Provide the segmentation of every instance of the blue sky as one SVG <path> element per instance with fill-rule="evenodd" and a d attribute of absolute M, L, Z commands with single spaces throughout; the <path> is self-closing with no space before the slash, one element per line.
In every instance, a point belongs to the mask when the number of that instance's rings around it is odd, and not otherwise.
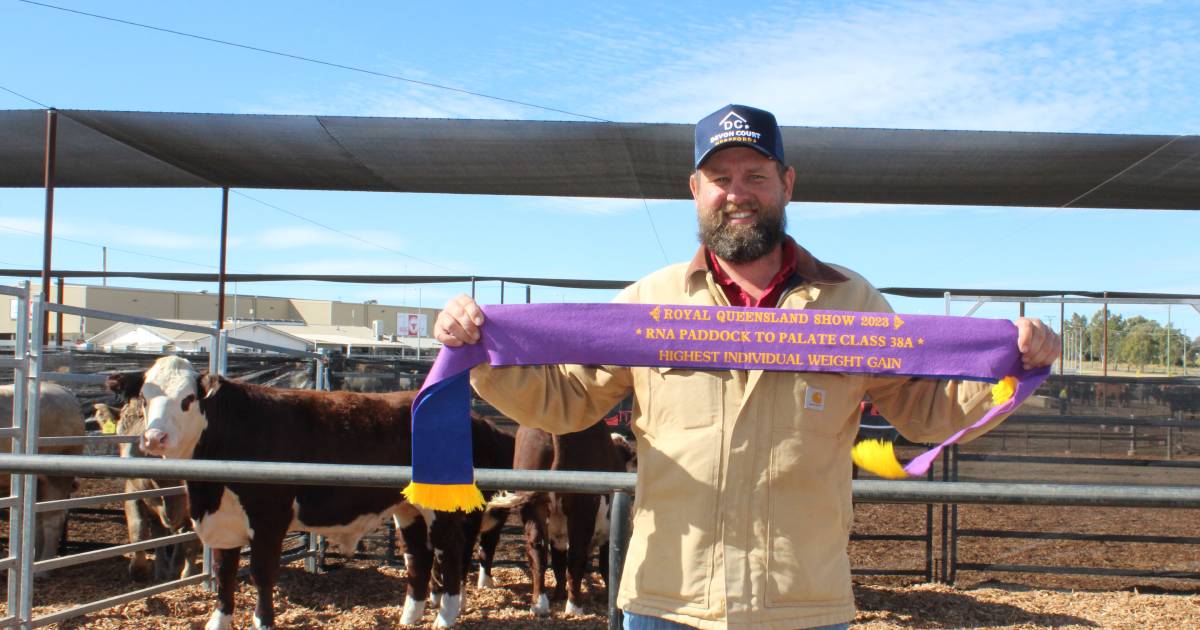
<path fill-rule="evenodd" d="M 54 0 L 58 6 L 616 121 L 691 123 L 730 101 L 770 108 L 784 125 L 1169 134 L 1198 133 L 1200 122 L 1200 2 L 866 2 L 725 3 L 529 2 L 477 3 L 159 2 Z M 694 209 L 691 202 L 238 190 L 232 195 L 230 270 L 237 272 L 465 274 L 614 279 L 634 279 L 664 264 L 689 258 L 696 246 Z M 12 0 L 0 0 L 0 87 L 59 108 L 200 112 L 580 120 L 569 115 L 130 26 Z M 791 204 L 788 231 L 818 256 L 864 273 L 875 285 L 1200 293 L 1200 212 L 827 204 Z M 54 266 L 97 270 L 106 244 L 110 270 L 206 271 L 216 269 L 220 192 L 213 190 L 58 190 Z M 43 195 L 40 190 L 0 190 L 0 266 L 40 267 Z M 244 293 L 439 305 L 464 286 L 387 287 L 301 283 L 237 286 Z M 606 301 L 612 293 L 533 288 L 534 301 Z M 1200 336 L 1200 314 L 1177 306 L 1172 322 Z M 893 300 L 900 311 L 941 313 L 941 301 Z M 38 107 L 10 92 L 0 91 L 0 110 Z M 1012 318 L 1017 306 L 991 305 L 979 314 Z M 1123 308 L 1165 321 L 1166 307 Z M 480 286 L 480 301 L 498 302 L 498 286 Z M 1058 318 L 1058 307 L 1029 307 L 1030 314 Z M 335 228 L 326 230 L 292 213 Z M 524 290 L 509 288 L 509 302 Z"/>

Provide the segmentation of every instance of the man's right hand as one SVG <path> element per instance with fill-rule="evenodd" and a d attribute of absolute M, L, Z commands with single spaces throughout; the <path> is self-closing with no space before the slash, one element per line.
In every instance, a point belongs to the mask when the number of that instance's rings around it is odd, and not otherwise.
<path fill-rule="evenodd" d="M 480 328 L 484 321 L 483 312 L 477 303 L 468 295 L 461 294 L 448 301 L 444 308 L 438 315 L 434 328 L 434 337 L 440 342 L 447 346 L 456 347 L 466 344 L 475 344 L 480 338 Z"/>

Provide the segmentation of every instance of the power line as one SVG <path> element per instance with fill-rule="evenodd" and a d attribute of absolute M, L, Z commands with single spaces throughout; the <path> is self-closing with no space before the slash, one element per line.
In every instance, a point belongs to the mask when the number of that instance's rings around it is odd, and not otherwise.
<path fill-rule="evenodd" d="M 647 202 L 643 196 L 642 202 L 655 240 L 664 258 L 664 261 L 668 264 L 671 262 L 662 243 Z"/>
<path fill-rule="evenodd" d="M 205 268 L 218 268 L 214 265 L 207 265 L 190 261 L 154 255 L 100 244 L 77 240 L 60 236 L 56 236 L 51 239 L 57 241 L 62 241 L 100 248 L 106 248 L 111 251 L 119 252 L 137 256 L 141 256 L 166 261 L 190 265 Z M 42 236 L 42 232 L 37 232 L 0 224 L 0 229 L 23 233 L 38 236 Z"/>
<path fill-rule="evenodd" d="M 32 0 L 18 0 L 28 4 L 122 24 L 252 51 L 380 77 L 393 79 L 409 83 L 536 109 L 602 122 L 614 122 L 608 119 L 532 103 L 444 85 L 338 63 L 195 34 L 68 8 Z M 419 260 L 414 257 L 350 235 L 279 208 L 274 208 L 278 210 L 374 246 L 383 248 L 403 256 Z M 644 209 L 654 237 L 665 260 L 669 260 L 648 206 L 643 198 Z M 444 269 L 448 268 L 425 261 L 420 261 Z M 271 207 L 275 207 L 262 201 L 242 195 Z M 38 102 L 23 96 L 34 103 Z"/>
<path fill-rule="evenodd" d="M 32 98 L 3 86 L 0 86 L 0 89 L 37 105 L 45 109 L 52 109 L 48 106 Z"/>
<path fill-rule="evenodd" d="M 458 271 L 454 269 L 419 258 L 395 249 L 346 232 L 270 203 L 238 191 L 231 191 L 240 196 L 319 227 L 345 237 L 398 255 L 430 266 L 451 271 Z"/>
<path fill-rule="evenodd" d="M 243 49 L 370 75 L 397 80 L 414 84 L 497 101 L 603 122 L 613 122 L 606 119 L 570 111 L 444 85 L 357 67 L 229 41 L 126 20 L 29 0 L 18 0 L 24 3 L 118 23 Z"/>

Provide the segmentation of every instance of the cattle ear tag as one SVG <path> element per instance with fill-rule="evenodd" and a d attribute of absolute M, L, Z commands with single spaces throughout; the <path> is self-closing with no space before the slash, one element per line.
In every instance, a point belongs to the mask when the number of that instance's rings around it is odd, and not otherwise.
<path fill-rule="evenodd" d="M 825 404 L 825 392 L 823 389 L 815 388 L 811 386 L 806 386 L 804 408 L 823 412 Z"/>

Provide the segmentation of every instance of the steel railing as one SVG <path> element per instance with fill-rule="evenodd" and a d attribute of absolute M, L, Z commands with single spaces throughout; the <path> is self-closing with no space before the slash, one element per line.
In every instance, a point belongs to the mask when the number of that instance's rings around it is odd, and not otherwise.
<path fill-rule="evenodd" d="M 0 428 L 0 437 L 12 438 L 13 452 L 35 457 L 39 446 L 85 445 L 129 442 L 135 439 L 127 436 L 71 436 L 38 438 L 40 381 L 83 384 L 102 384 L 107 375 L 42 372 L 44 313 L 56 312 L 206 334 L 210 336 L 209 371 L 218 374 L 226 374 L 228 344 L 232 344 L 315 361 L 317 388 L 327 389 L 327 360 L 325 354 L 231 337 L 226 330 L 127 314 L 46 302 L 44 295 L 32 296 L 27 281 L 19 288 L 0 286 L 0 294 L 17 296 L 19 313 L 12 357 L 0 357 L 0 368 L 14 369 L 14 420 L 11 428 Z M 108 502 L 183 493 L 183 487 L 36 503 L 36 475 L 15 473 L 11 478 L 12 496 L 0 499 L 0 507 L 10 507 L 10 555 L 0 561 L 0 570 L 8 570 L 8 611 L 15 613 L 0 619 L 0 627 L 15 625 L 25 628 L 36 627 L 181 586 L 211 579 L 211 550 L 205 547 L 203 574 L 107 599 L 38 618 L 32 616 L 32 580 L 35 573 L 63 566 L 70 566 L 139 550 L 165 546 L 177 541 L 171 536 L 38 562 L 33 561 L 35 522 L 38 513 Z M 302 555 L 309 570 L 315 570 L 316 544 L 309 544 Z M 188 540 L 196 539 L 194 534 L 182 534 Z"/>

